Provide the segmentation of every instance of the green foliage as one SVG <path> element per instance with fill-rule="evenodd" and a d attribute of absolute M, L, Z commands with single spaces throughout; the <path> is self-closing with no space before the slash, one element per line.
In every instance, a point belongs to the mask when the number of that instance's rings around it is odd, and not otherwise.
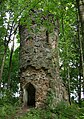
<path fill-rule="evenodd" d="M 84 107 L 80 108 L 80 114 L 78 119 L 84 119 Z"/>
<path fill-rule="evenodd" d="M 74 119 L 72 118 L 76 119 L 77 119 L 77 118 L 79 115 L 79 110 L 77 105 L 73 105 L 73 103 L 71 106 L 64 104 L 66 103 L 60 102 L 62 103 L 58 104 L 54 111 L 56 112 L 54 113 L 57 113 L 59 117 L 59 119 L 63 118 L 64 119 Z"/>
<path fill-rule="evenodd" d="M 6 118 L 11 119 L 11 118 L 18 119 L 83 119 L 84 117 L 84 107 L 80 108 L 75 104 L 69 105 L 65 102 L 61 102 L 57 105 L 55 109 L 52 109 L 48 107 L 48 108 L 41 109 L 41 108 L 36 109 L 34 108 L 29 108 L 28 111 L 26 111 L 22 108 L 19 106 L 21 105 L 19 101 L 20 100 L 16 101 L 17 102 L 12 104 L 10 103 L 6 103 L 8 102 L 3 103 L 3 105 L 0 104 L 0 118 L 3 119 L 8 119 Z"/>
<path fill-rule="evenodd" d="M 8 119 L 6 118 L 11 119 L 11 118 L 18 119 L 83 119 L 84 117 L 84 106 L 83 108 L 79 108 L 76 104 L 72 104 L 71 106 L 63 102 L 60 103 L 56 106 L 54 110 L 49 108 L 42 109 L 38 109 L 32 108 L 28 109 L 28 110 L 26 113 L 23 108 L 22 111 L 20 107 L 19 108 L 19 103 L 15 104 L 12 105 L 8 104 L 5 103 L 2 108 L 2 106 L 1 105 L 0 112 L 0 118 L 3 119 Z"/>
<path fill-rule="evenodd" d="M 24 116 L 19 119 L 24 119 L 22 118 L 27 119 L 40 119 L 40 110 L 31 109 L 28 114 L 27 112 L 25 115 L 26 116 Z"/>
<path fill-rule="evenodd" d="M 76 64 L 79 63 L 79 55 L 77 50 L 78 50 L 75 46 L 75 45 L 77 42 L 74 44 L 74 38 L 76 41 L 75 33 L 76 35 L 76 29 L 74 28 L 76 25 L 76 11 L 75 4 L 72 0 L 66 1 L 68 0 L 60 0 L 62 1 L 54 0 L 14 0 L 3 0 L 5 1 L 1 2 L 0 11 L 1 11 L 0 16 L 0 39 L 0 44 L 1 48 L 0 49 L 0 54 L 3 54 L 1 55 L 0 56 L 0 66 L 1 66 L 4 49 L 4 42 L 1 46 L 1 41 L 3 42 L 4 40 L 4 38 L 7 34 L 7 38 L 9 36 L 9 32 L 11 29 L 11 25 L 13 25 L 12 28 L 13 26 L 12 30 L 14 29 L 17 24 L 19 24 L 19 20 L 22 25 L 26 25 L 29 30 L 31 30 L 32 21 L 31 14 L 37 25 L 37 27 L 32 31 L 38 33 L 39 29 L 42 25 L 45 26 L 49 33 L 50 32 L 54 32 L 52 31 L 53 27 L 54 27 L 60 31 L 59 50 L 61 50 L 60 54 L 60 58 L 63 66 L 61 68 L 60 73 L 63 78 L 63 79 L 66 83 L 67 77 L 67 65 L 68 65 L 72 64 L 73 65 L 68 67 L 70 67 L 71 83 L 74 85 L 70 88 L 72 88 L 72 91 L 78 87 L 75 84 L 75 81 L 72 79 L 77 79 L 78 72 Z M 13 61 L 11 75 L 11 87 L 13 87 L 14 93 L 18 88 L 16 84 L 19 83 L 18 76 L 18 65 L 19 63 L 18 56 L 15 55 L 17 51 L 14 52 Z M 3 76 L 3 81 L 1 82 L 5 82 L 7 83 L 8 69 L 9 58 L 7 55 L 6 59 Z M 56 22 L 56 20 L 60 20 L 59 21 L 60 30 L 57 25 L 57 24 L 52 25 L 51 23 L 51 19 L 49 17 L 48 19 L 48 14 L 52 14 L 54 22 Z M 38 11 L 40 11 L 36 13 L 32 12 L 32 10 Z M 46 18 L 45 19 L 42 23 L 42 17 Z M 9 14 L 9 19 L 7 19 L 7 14 Z M 18 36 L 17 39 L 18 40 L 19 40 Z M 8 27 L 8 28 L 5 27 L 9 26 Z M 7 26 L 4 25 L 6 24 Z M 16 31 L 15 34 L 16 36 Z M 78 48 L 78 45 L 77 46 Z M 77 84 L 77 81 L 76 83 Z"/>
<path fill-rule="evenodd" d="M 18 99 L 19 98 L 15 98 L 12 92 L 12 91 L 6 89 L 3 94 L 3 96 L 0 100 L 1 100 L 0 104 L 3 105 L 7 103 L 8 104 L 14 104 Z"/>
<path fill-rule="evenodd" d="M 57 0 L 1 0 L 0 3 L 0 68 L 1 66 L 5 47 L 4 47 L 8 40 L 10 33 L 12 27 L 12 32 L 17 24 L 19 24 L 19 20 L 22 25 L 26 25 L 29 30 L 31 30 L 32 21 L 31 16 L 32 15 L 37 25 L 37 27 L 31 31 L 38 33 L 39 29 L 42 25 L 45 26 L 49 33 L 53 31 L 51 30 L 55 27 L 57 31 L 59 29 L 60 33 L 59 34 L 59 48 L 60 62 L 62 62 L 62 64 L 60 67 L 60 75 L 65 82 L 67 86 L 68 75 L 68 68 L 69 66 L 70 86 L 70 92 L 74 92 L 74 89 L 78 94 L 78 88 L 79 84 L 78 79 L 79 74 L 81 74 L 82 75 L 80 70 L 79 67 L 81 65 L 80 56 L 80 51 L 79 42 L 77 38 L 77 13 L 75 5 L 75 1 L 69 0 L 70 1 L 64 0 L 59 1 Z M 11 78 L 10 76 L 11 82 L 11 89 L 9 90 L 7 89 L 8 77 L 9 62 L 10 52 L 9 47 L 6 54 L 6 59 L 4 69 L 2 80 L 3 85 L 3 89 L 1 91 L 2 98 L 0 98 L 0 106 L 1 104 L 0 111 L 0 118 L 3 119 L 11 118 L 11 114 L 12 115 L 17 112 L 16 111 L 16 106 L 12 105 L 19 99 L 14 96 L 14 93 L 18 92 L 19 86 L 18 88 L 19 80 L 19 52 L 19 48 L 17 48 L 14 52 L 12 62 Z M 53 94 L 48 94 L 50 95 L 47 101 L 48 107 L 49 109 L 44 110 L 38 109 L 32 109 L 22 117 L 20 118 L 23 119 L 52 119 L 50 118 L 57 119 L 82 119 L 84 118 L 84 114 L 83 101 L 82 103 L 82 107 L 81 109 L 76 106 L 78 105 L 74 105 L 70 106 L 63 103 L 63 102 L 53 109 L 51 109 L 51 103 L 53 98 Z M 50 19 L 48 19 L 48 14 L 53 14 L 53 16 L 54 22 L 59 19 L 60 29 L 56 24 L 52 26 Z M 17 36 L 17 39 L 20 43 L 19 39 L 20 41 L 18 30 L 12 34 Z M 38 13 L 36 13 L 32 12 L 33 9 L 37 11 L 42 11 Z M 41 19 L 43 16 L 45 19 L 42 23 Z M 7 13 L 9 16 L 9 18 L 7 18 Z M 5 38 L 6 36 L 6 40 L 5 42 Z"/>
<path fill-rule="evenodd" d="M 52 113 L 50 110 L 46 109 L 47 110 L 43 109 L 45 110 L 41 109 L 29 109 L 31 110 L 24 115 L 26 116 L 23 116 L 19 119 L 24 119 L 22 118 L 27 119 L 46 119 L 55 118 L 57 116 L 53 114 Z"/>
<path fill-rule="evenodd" d="M 10 103 L 4 103 L 4 105 L 0 105 L 0 118 L 3 119 L 11 119 L 16 112 L 18 107 L 15 106 L 15 104 L 11 105 Z"/>

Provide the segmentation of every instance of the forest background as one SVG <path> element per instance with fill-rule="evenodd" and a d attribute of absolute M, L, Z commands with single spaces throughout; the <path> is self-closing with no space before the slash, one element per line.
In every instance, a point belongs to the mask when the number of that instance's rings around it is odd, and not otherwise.
<path fill-rule="evenodd" d="M 59 67 L 60 75 L 62 78 L 67 89 L 68 93 L 69 100 L 69 104 L 73 106 L 67 106 L 68 110 L 69 113 L 65 113 L 62 108 L 66 108 L 65 104 L 61 103 L 57 108 L 57 111 L 55 108 L 54 113 L 56 114 L 60 113 L 58 117 L 56 118 L 63 119 L 71 119 L 71 116 L 69 115 L 70 111 L 72 116 L 73 116 L 75 112 L 75 110 L 79 112 L 77 113 L 80 114 L 73 118 L 76 119 L 82 119 L 84 118 L 84 114 L 83 110 L 84 110 L 83 106 L 84 92 L 84 48 L 83 50 L 84 44 L 84 0 L 58 0 L 60 1 L 54 0 L 0 0 L 0 108 L 0 112 L 1 119 L 7 118 L 8 114 L 10 119 L 13 112 L 12 109 L 14 109 L 16 114 L 17 107 L 19 108 L 20 103 L 19 98 L 20 85 L 19 76 L 19 46 L 20 42 L 19 31 L 19 22 L 20 20 L 23 25 L 27 25 L 28 29 L 30 28 L 31 24 L 30 11 L 34 9 L 37 10 L 41 10 L 45 16 L 49 13 L 53 14 L 55 19 L 58 21 L 57 26 L 59 33 L 58 47 L 59 53 Z M 33 112 L 32 119 L 33 119 L 33 115 L 34 115 L 36 119 L 39 119 L 38 115 L 40 114 L 40 110 L 36 112 L 36 110 L 33 110 Z M 48 21 L 46 19 L 45 23 L 46 27 L 50 30 L 53 28 L 50 26 Z M 40 15 L 38 16 L 37 14 L 36 18 L 36 22 L 40 24 L 41 24 Z M 43 115 L 48 119 L 51 117 L 46 117 L 53 113 L 49 110 L 48 109 L 48 114 Z M 30 112 L 27 116 L 28 116 L 32 115 L 31 114 Z M 14 107 L 11 105 L 15 105 Z M 36 113 L 38 114 L 37 116 Z"/>

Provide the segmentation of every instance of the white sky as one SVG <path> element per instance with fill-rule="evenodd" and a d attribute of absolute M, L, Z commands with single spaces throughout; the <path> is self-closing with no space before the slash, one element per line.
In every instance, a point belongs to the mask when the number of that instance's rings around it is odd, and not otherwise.
<path fill-rule="evenodd" d="M 17 43 L 17 40 L 15 36 L 14 43 L 14 52 L 17 48 L 18 46 L 19 48 L 20 43 Z M 12 40 L 9 44 L 9 48 L 11 51 L 11 49 L 13 42 Z"/>

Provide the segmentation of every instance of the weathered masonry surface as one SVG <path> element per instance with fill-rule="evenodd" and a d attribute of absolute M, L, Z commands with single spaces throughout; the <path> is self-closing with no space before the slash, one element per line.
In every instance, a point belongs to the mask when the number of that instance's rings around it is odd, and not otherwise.
<path fill-rule="evenodd" d="M 58 36 L 57 35 L 57 31 L 53 29 L 53 32 L 48 34 L 48 41 L 49 39 L 48 43 L 46 39 L 47 38 L 46 34 L 46 30 L 45 28 L 41 26 L 39 29 L 38 33 L 32 32 L 27 30 L 26 26 L 21 26 L 21 24 L 19 29 L 20 31 L 20 78 L 22 90 L 21 96 L 23 100 L 24 105 L 25 105 L 29 107 L 41 107 L 46 106 L 49 102 L 51 106 L 52 106 L 56 105 L 59 101 L 63 100 L 67 100 L 67 94 L 64 86 L 62 81 L 59 76 L 58 62 L 57 43 Z M 35 30 L 36 26 L 36 24 L 33 24 L 32 27 L 33 30 Z M 49 100 L 49 96 L 51 96 L 50 102 Z"/>

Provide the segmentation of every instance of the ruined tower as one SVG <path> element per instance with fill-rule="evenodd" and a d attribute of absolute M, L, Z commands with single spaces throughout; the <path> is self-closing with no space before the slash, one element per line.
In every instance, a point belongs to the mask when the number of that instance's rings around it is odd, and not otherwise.
<path fill-rule="evenodd" d="M 44 26 L 42 24 L 39 28 L 38 32 L 36 32 L 37 27 L 38 27 L 36 23 L 34 22 L 33 21 L 31 28 L 33 30 L 28 30 L 28 28 L 24 25 L 20 25 L 19 29 L 20 33 L 20 79 L 22 90 L 21 95 L 23 102 L 24 105 L 28 107 L 43 107 L 47 105 L 48 104 L 52 106 L 56 105 L 59 101 L 63 100 L 67 100 L 67 94 L 64 86 L 62 81 L 59 76 L 58 59 L 57 43 L 58 37 L 58 33 L 55 27 L 54 29 L 54 26 L 51 32 L 48 32 Z"/>

